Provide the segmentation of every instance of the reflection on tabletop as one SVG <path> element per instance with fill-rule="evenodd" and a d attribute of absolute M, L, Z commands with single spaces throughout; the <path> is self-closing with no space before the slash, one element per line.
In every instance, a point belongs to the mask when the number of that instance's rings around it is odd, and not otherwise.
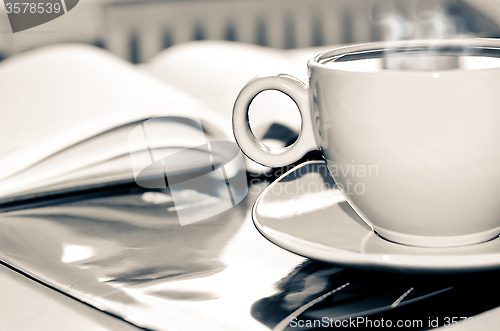
<path fill-rule="evenodd" d="M 249 217 L 250 207 L 267 184 L 263 182 L 250 187 L 248 197 L 236 207 L 210 219 L 180 227 L 168 190 L 154 190 L 124 189 L 119 193 L 66 202 L 56 205 L 4 213 L 0 219 L 0 248 L 2 261 L 23 273 L 104 311 L 111 313 L 138 326 L 157 330 L 206 328 L 210 326 L 227 330 L 279 330 L 292 329 L 290 320 L 303 321 L 326 318 L 341 319 L 358 316 L 369 316 L 373 319 L 422 319 L 427 324 L 428 316 L 439 317 L 439 324 L 443 325 L 445 316 L 471 316 L 497 306 L 498 286 L 494 286 L 498 273 L 447 275 L 419 275 L 373 272 L 351 269 L 306 259 L 283 250 L 264 239 L 255 229 Z M 425 325 L 414 329 L 429 328 Z"/>

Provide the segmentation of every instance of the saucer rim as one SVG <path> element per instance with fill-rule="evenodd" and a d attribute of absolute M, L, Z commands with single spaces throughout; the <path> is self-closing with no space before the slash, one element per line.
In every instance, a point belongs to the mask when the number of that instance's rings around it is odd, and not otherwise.
<path fill-rule="evenodd" d="M 289 234 L 276 231 L 261 224 L 256 214 L 257 207 L 261 201 L 274 186 L 287 176 L 301 168 L 313 164 L 325 164 L 325 161 L 306 161 L 287 171 L 264 189 L 253 205 L 251 214 L 254 225 L 261 235 L 274 244 L 292 253 L 308 258 L 344 266 L 366 269 L 387 270 L 393 270 L 431 273 L 450 272 L 473 272 L 500 269 L 500 252 L 492 253 L 480 253 L 471 255 L 455 254 L 449 254 L 450 250 L 464 247 L 430 247 L 408 246 L 416 250 L 449 250 L 447 255 L 438 254 L 416 254 L 410 255 L 406 254 L 382 253 L 367 254 L 362 252 L 355 252 L 302 239 Z M 376 236 L 376 240 L 380 240 L 393 245 L 401 245 L 382 239 L 372 231 L 365 238 Z M 473 245 L 482 245 L 500 239 L 499 236 L 488 241 L 475 244 Z M 279 238 L 289 236 L 288 240 Z"/>

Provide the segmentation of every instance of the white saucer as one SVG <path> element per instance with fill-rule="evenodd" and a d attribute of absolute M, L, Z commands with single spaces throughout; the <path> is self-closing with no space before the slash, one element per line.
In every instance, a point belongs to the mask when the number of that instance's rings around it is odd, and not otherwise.
<path fill-rule="evenodd" d="M 379 237 L 357 215 L 348 204 L 335 186 L 324 162 L 314 161 L 305 163 L 286 173 L 268 187 L 260 196 L 254 205 L 252 213 L 254 224 L 263 236 L 275 244 L 294 253 L 313 259 L 350 267 L 432 273 L 441 272 L 464 272 L 500 269 L 500 238 L 483 243 L 461 247 L 431 248 L 407 246 L 393 243 Z"/>

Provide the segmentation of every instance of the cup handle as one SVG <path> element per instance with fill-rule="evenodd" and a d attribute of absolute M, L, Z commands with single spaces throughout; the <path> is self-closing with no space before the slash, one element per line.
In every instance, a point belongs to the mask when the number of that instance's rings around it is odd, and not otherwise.
<path fill-rule="evenodd" d="M 237 142 L 244 154 L 256 162 L 266 166 L 273 167 L 285 166 L 299 160 L 309 151 L 318 149 L 315 139 L 312 123 L 309 97 L 307 86 L 300 80 L 292 76 L 285 74 L 280 74 L 276 75 L 265 75 L 254 78 L 245 85 L 239 94 L 236 100 L 233 111 L 233 131 Z M 295 102 L 299 110 L 301 117 L 301 131 L 298 138 L 294 144 L 281 149 L 271 148 L 265 145 L 257 139 L 251 130 L 250 126 L 248 113 L 250 105 L 255 97 L 260 93 L 267 90 L 275 90 L 283 92 Z"/>

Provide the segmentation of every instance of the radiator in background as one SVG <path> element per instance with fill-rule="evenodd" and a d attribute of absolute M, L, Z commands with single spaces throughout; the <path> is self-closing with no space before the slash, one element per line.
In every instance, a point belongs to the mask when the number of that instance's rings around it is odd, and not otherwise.
<path fill-rule="evenodd" d="M 383 40 L 385 27 L 377 20 L 385 14 L 396 13 L 403 17 L 410 17 L 417 12 L 432 10 L 448 11 L 452 0 L 435 0 L 429 1 L 413 0 L 231 0 L 199 1 L 120 1 L 108 3 L 105 9 L 106 34 L 105 43 L 108 49 L 117 54 L 134 62 L 143 62 L 148 60 L 159 51 L 172 45 L 188 41 L 205 39 L 238 41 L 279 48 L 293 48 Z"/>
<path fill-rule="evenodd" d="M 207 39 L 238 41 L 280 48 L 290 48 L 410 38 L 415 36 L 393 33 L 399 29 L 398 25 L 431 12 L 455 20 L 463 29 L 457 32 L 497 38 L 500 34 L 500 21 L 485 14 L 484 6 L 480 6 L 480 10 L 475 9 L 475 0 L 86 0 L 80 2 L 71 12 L 45 24 L 16 34 L 11 33 L 4 5 L 0 3 L 0 59 L 35 48 L 58 43 L 75 42 L 99 45 L 122 57 L 135 63 L 145 62 L 161 50 L 170 46 L 187 41 Z M 500 0 L 481 0 L 481 4 L 487 3 L 500 11 Z M 486 13 L 493 11 L 487 8 Z"/>

